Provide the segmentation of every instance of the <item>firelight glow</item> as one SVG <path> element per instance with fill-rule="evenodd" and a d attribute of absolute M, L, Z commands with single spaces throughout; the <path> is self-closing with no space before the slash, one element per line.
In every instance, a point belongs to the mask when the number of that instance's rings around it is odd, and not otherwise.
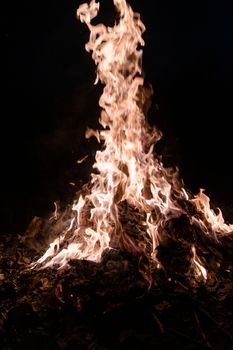
<path fill-rule="evenodd" d="M 74 216 L 67 224 L 67 229 L 54 240 L 41 258 L 36 262 L 35 266 L 64 268 L 68 266 L 69 259 L 83 259 L 100 262 L 103 251 L 107 248 L 113 249 L 120 242 L 126 247 L 132 245 L 131 249 L 138 249 L 145 253 L 145 246 L 135 247 L 132 241 L 128 239 L 119 217 L 119 207 L 121 203 L 126 202 L 145 216 L 144 224 L 146 234 L 151 241 L 151 258 L 156 262 L 156 249 L 160 240 L 159 233 L 167 220 L 181 216 L 185 212 L 180 203 L 185 200 L 194 203 L 198 211 L 204 215 L 205 220 L 195 217 L 190 217 L 190 221 L 199 225 L 206 234 L 227 234 L 233 230 L 233 225 L 226 225 L 220 210 L 217 215 L 210 207 L 209 198 L 201 191 L 193 200 L 184 188 L 176 171 L 165 168 L 160 160 L 155 157 L 154 146 L 162 135 L 160 131 L 149 126 L 146 120 L 145 106 L 152 93 L 151 89 L 144 86 L 144 80 L 142 74 L 142 48 L 144 44 L 142 37 L 145 27 L 140 18 L 140 14 L 134 12 L 125 0 L 113 0 L 114 4 L 119 15 L 117 23 L 112 27 L 108 27 L 103 24 L 92 25 L 92 19 L 97 17 L 100 4 L 93 0 L 88 4 L 82 4 L 77 11 L 77 16 L 81 22 L 86 24 L 90 32 L 89 41 L 86 45 L 86 50 L 92 53 L 92 57 L 96 65 L 96 82 L 100 81 L 104 86 L 103 94 L 98 102 L 102 110 L 99 121 L 103 128 L 98 131 L 88 129 L 86 133 L 87 137 L 95 136 L 102 145 L 102 149 L 96 152 L 91 179 L 91 191 L 84 196 L 81 190 L 78 200 L 73 203 Z M 203 278 L 207 279 L 207 273 L 193 246 L 193 262 Z"/>

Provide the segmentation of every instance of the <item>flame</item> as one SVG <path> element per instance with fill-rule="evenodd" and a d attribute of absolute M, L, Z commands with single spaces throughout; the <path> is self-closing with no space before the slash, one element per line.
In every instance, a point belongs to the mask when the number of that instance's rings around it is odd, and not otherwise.
<path fill-rule="evenodd" d="M 193 244 L 192 248 L 193 258 L 193 263 L 195 264 L 197 273 L 200 277 L 200 275 L 202 276 L 204 280 L 207 280 L 207 271 L 203 265 L 202 264 L 200 259 L 197 255 L 195 246 Z"/>
<path fill-rule="evenodd" d="M 200 189 L 200 193 L 195 196 L 195 199 L 192 200 L 195 204 L 198 210 L 203 213 L 204 216 L 206 220 L 210 225 L 212 227 L 213 231 L 224 234 L 229 233 L 233 231 L 233 224 L 227 225 L 225 222 L 221 211 L 218 207 L 218 214 L 216 214 L 210 206 L 210 198 L 205 194 L 203 189 Z"/>
<path fill-rule="evenodd" d="M 99 121 L 103 128 L 98 131 L 87 129 L 86 137 L 95 136 L 102 145 L 102 149 L 96 152 L 95 161 L 91 178 L 91 189 L 87 195 L 80 194 L 78 200 L 73 203 L 73 217 L 67 221 L 67 228 L 52 242 L 47 250 L 35 265 L 66 267 L 70 259 L 84 259 L 99 262 L 103 251 L 107 248 L 111 248 L 121 242 L 133 245 L 132 241 L 127 237 L 120 219 L 119 207 L 123 202 L 144 214 L 145 233 L 152 241 L 151 255 L 152 259 L 156 259 L 156 248 L 159 243 L 159 232 L 166 220 L 182 215 L 184 209 L 179 205 L 180 201 L 192 201 L 199 211 L 204 214 L 206 222 L 217 232 L 230 232 L 233 226 L 227 226 L 224 222 L 221 212 L 217 215 L 210 209 L 208 197 L 202 192 L 192 200 L 181 184 L 177 172 L 165 168 L 160 160 L 154 156 L 154 146 L 162 135 L 160 131 L 148 125 L 144 111 L 146 104 L 152 93 L 151 89 L 145 87 L 142 72 L 142 48 L 144 44 L 142 37 L 145 27 L 140 18 L 140 14 L 134 12 L 125 0 L 113 0 L 114 4 L 119 15 L 118 22 L 112 27 L 108 27 L 103 24 L 92 25 L 92 20 L 97 16 L 99 9 L 99 3 L 93 0 L 88 4 L 82 4 L 77 11 L 77 17 L 86 24 L 90 32 L 89 41 L 86 45 L 86 50 L 92 53 L 92 57 L 96 65 L 96 82 L 100 81 L 104 86 L 103 93 L 98 103 L 102 109 Z M 194 246 L 193 251 L 193 261 L 205 280 L 206 271 L 196 254 Z M 198 223 L 206 227 L 206 223 L 200 218 Z"/>

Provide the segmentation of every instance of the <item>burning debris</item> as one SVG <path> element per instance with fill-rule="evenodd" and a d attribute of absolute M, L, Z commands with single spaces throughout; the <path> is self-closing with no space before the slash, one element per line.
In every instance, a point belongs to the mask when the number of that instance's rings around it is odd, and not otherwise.
<path fill-rule="evenodd" d="M 80 21 L 86 24 L 90 32 L 90 39 L 86 46 L 97 66 L 97 80 L 105 86 L 99 104 L 102 109 L 100 119 L 101 131 L 87 130 L 86 137 L 95 136 L 103 147 L 96 154 L 90 183 L 84 186 L 75 196 L 73 203 L 63 211 L 56 205 L 55 213 L 49 220 L 34 218 L 24 236 L 19 236 L 13 242 L 6 238 L 2 246 L 2 265 L 6 271 L 0 270 L 1 293 L 3 298 L 1 327 L 3 336 L 13 335 L 10 345 L 11 349 L 30 348 L 30 341 L 22 340 L 25 331 L 27 337 L 44 335 L 46 345 L 48 334 L 52 335 L 53 340 L 45 349 L 77 349 L 74 344 L 82 338 L 81 349 L 127 349 L 147 344 L 147 348 L 175 343 L 178 348 L 226 348 L 226 344 L 232 344 L 233 323 L 227 321 L 233 313 L 221 315 L 232 299 L 233 251 L 233 225 L 225 224 L 221 211 L 216 212 L 211 208 L 209 199 L 202 190 L 195 196 L 186 190 L 176 171 L 165 168 L 154 152 L 154 146 L 162 136 L 160 131 L 147 125 L 146 116 L 152 91 L 145 87 L 141 69 L 144 25 L 138 13 L 134 13 L 125 0 L 113 0 L 119 16 L 114 28 L 101 24 L 93 25 L 92 21 L 98 14 L 100 4 L 93 0 L 88 4 L 81 5 L 76 13 Z M 145 327 L 139 322 L 142 334 L 140 339 L 137 326 L 117 325 L 116 332 L 111 332 L 114 341 L 100 339 L 103 335 L 98 326 L 110 322 L 116 326 L 116 319 L 135 309 L 139 308 L 139 315 L 147 319 Z M 28 325 L 22 330 L 17 322 L 21 316 Z M 54 317 L 63 320 L 63 330 L 59 331 L 61 325 L 54 325 Z M 221 334 L 221 345 L 214 347 L 217 334 Z M 69 342 L 70 328 L 74 331 L 73 342 Z M 205 330 L 202 325 L 208 321 L 213 326 Z M 8 340 L 2 343 L 5 349 L 9 349 Z M 216 309 L 218 301 L 225 302 Z M 86 156 L 76 162 L 82 164 Z M 179 328 L 173 325 L 180 321 Z M 127 315 L 129 323 L 133 320 Z M 47 249 L 42 255 L 45 245 Z M 34 325 L 30 325 L 32 317 Z"/>
<path fill-rule="evenodd" d="M 68 218 L 60 225 L 57 231 L 52 227 L 55 237 L 42 257 L 33 266 L 67 268 L 70 260 L 79 259 L 100 262 L 105 249 L 119 249 L 143 255 L 155 265 L 164 266 L 158 257 L 158 250 L 174 241 L 187 252 L 190 267 L 196 275 L 206 281 L 208 273 L 206 263 L 198 255 L 201 245 L 196 232 L 200 231 L 207 241 L 214 245 L 233 230 L 233 225 L 225 224 L 221 211 L 217 214 L 210 208 L 209 198 L 205 195 L 203 190 L 195 197 L 184 189 L 177 172 L 165 168 L 160 159 L 156 158 L 153 147 L 161 137 L 161 132 L 147 124 L 144 109 L 153 91 L 144 86 L 141 67 L 144 25 L 138 13 L 134 13 L 125 0 L 113 1 L 120 17 L 114 27 L 107 27 L 103 24 L 92 25 L 92 20 L 97 16 L 100 4 L 93 0 L 88 4 L 81 5 L 77 11 L 77 17 L 86 24 L 90 32 L 89 41 L 86 45 L 86 50 L 91 53 L 97 67 L 96 84 L 99 80 L 105 87 L 99 102 L 102 109 L 100 120 L 103 129 L 99 131 L 87 129 L 86 137 L 95 136 L 102 145 L 102 149 L 96 152 L 94 168 L 89 186 L 79 192 L 74 202 Z M 173 237 L 173 222 L 178 222 L 180 218 L 185 218 L 187 232 L 183 234 L 179 233 L 179 237 Z"/>

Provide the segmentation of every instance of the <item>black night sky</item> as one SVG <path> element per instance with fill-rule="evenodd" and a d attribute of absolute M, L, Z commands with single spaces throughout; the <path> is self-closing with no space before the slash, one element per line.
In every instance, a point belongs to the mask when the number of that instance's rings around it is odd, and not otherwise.
<path fill-rule="evenodd" d="M 96 128 L 99 113 L 98 100 L 102 86 L 94 86 L 95 68 L 90 56 L 83 48 L 88 37 L 87 28 L 76 20 L 76 9 L 84 1 L 78 0 L 51 0 L 33 1 L 5 1 L 1 6 L 1 86 L 1 175 L 1 232 L 22 233 L 34 215 L 46 215 L 53 207 L 54 200 L 68 201 L 82 183 L 88 181 L 97 144 L 94 140 L 86 141 L 84 135 L 87 126 Z M 231 120 L 233 113 L 232 97 L 233 71 L 233 35 L 232 6 L 219 1 L 149 0 L 129 0 L 132 7 L 141 14 L 142 19 L 147 28 L 144 37 L 146 43 L 143 64 L 146 81 L 152 84 L 154 91 L 153 102 L 149 117 L 150 123 L 158 125 L 165 136 L 158 146 L 158 150 L 164 155 L 164 163 L 178 165 L 187 188 L 195 192 L 201 187 L 206 189 L 214 205 L 221 206 L 229 220 L 233 213 L 232 150 L 232 135 Z M 111 0 L 102 0 L 101 19 L 110 24 L 114 21 L 114 12 Z M 76 160 L 87 154 L 90 156 L 84 165 L 77 165 Z M 69 185 L 74 182 L 75 186 Z"/>

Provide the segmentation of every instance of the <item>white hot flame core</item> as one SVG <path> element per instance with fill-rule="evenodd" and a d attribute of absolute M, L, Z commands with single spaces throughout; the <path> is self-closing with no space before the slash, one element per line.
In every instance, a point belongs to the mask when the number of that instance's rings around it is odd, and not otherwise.
<path fill-rule="evenodd" d="M 207 271 L 202 264 L 196 253 L 196 250 L 194 244 L 192 247 L 193 259 L 193 263 L 195 264 L 198 275 L 201 275 L 205 281 L 207 278 Z"/>
<path fill-rule="evenodd" d="M 103 144 L 103 149 L 96 152 L 94 168 L 96 172 L 92 173 L 91 184 L 91 193 L 84 198 L 80 195 L 79 200 L 73 204 L 73 210 L 77 216 L 67 224 L 67 230 L 62 233 L 62 237 L 55 239 L 42 257 L 38 261 L 39 265 L 44 262 L 44 266 L 53 266 L 64 267 L 70 259 L 85 259 L 99 262 L 103 251 L 110 246 L 110 241 L 124 233 L 119 218 L 119 203 L 124 201 L 145 213 L 145 219 L 146 231 L 152 242 L 152 258 L 155 258 L 155 249 L 159 243 L 158 228 L 165 220 L 181 215 L 183 211 L 176 200 L 178 192 L 179 199 L 189 200 L 188 193 L 181 187 L 176 173 L 164 168 L 161 162 L 155 158 L 153 151 L 154 144 L 161 138 L 161 133 L 147 124 L 143 111 L 145 102 L 152 92 L 145 88 L 141 70 L 143 40 L 142 35 L 145 29 L 138 13 L 134 13 L 125 0 L 112 0 L 119 14 L 119 21 L 112 27 L 108 27 L 103 24 L 92 25 L 91 20 L 97 16 L 100 4 L 93 0 L 88 4 L 82 4 L 77 11 L 77 17 L 88 26 L 90 33 L 89 41 L 86 45 L 86 50 L 91 52 L 97 68 L 97 74 L 96 83 L 100 80 L 105 86 L 99 102 L 102 109 L 100 123 L 104 128 L 100 131 L 87 130 L 86 136 L 96 136 Z M 198 210 L 204 212 L 208 223 L 221 232 L 228 232 L 233 228 L 226 225 L 223 220 L 221 214 L 217 216 L 209 209 L 205 194 L 201 193 L 194 201 Z M 205 279 L 205 273 L 194 255 L 194 262 Z M 65 240 L 69 241 L 66 247 L 61 248 L 61 243 Z M 85 219 L 88 206 L 89 208 L 89 218 Z M 155 210 L 158 215 L 152 215 Z"/>

